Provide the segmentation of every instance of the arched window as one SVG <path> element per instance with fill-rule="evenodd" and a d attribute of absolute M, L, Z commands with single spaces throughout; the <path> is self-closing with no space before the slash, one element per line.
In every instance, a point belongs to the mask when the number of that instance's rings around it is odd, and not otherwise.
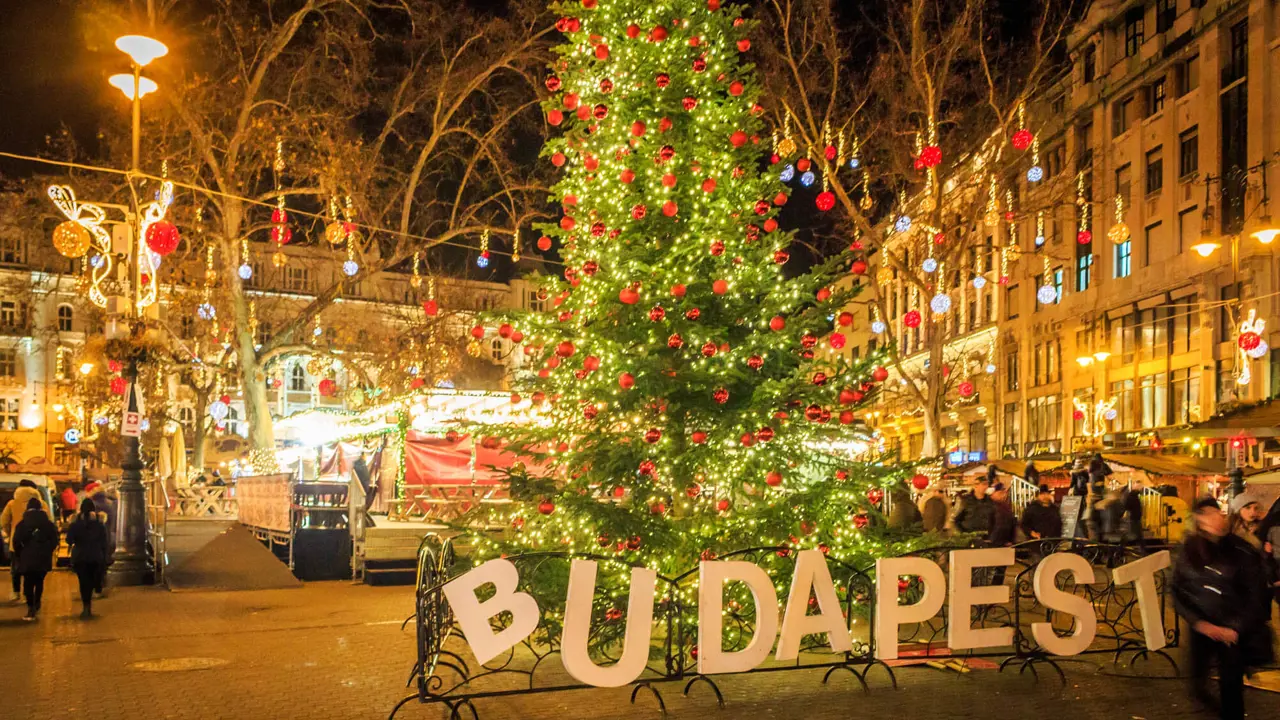
<path fill-rule="evenodd" d="M 57 324 L 59 332 L 69 332 L 73 330 L 74 310 L 70 305 L 62 304 L 57 307 Z"/>
<path fill-rule="evenodd" d="M 301 364 L 295 364 L 290 368 L 289 383 L 289 390 L 295 392 L 303 392 L 308 390 L 306 374 L 305 370 Z"/>
<path fill-rule="evenodd" d="M 181 424 L 188 427 L 194 423 L 194 411 L 192 407 L 186 406 L 180 406 L 178 409 L 178 417 Z"/>
<path fill-rule="evenodd" d="M 491 359 L 495 362 L 502 362 L 504 354 L 503 340 L 496 338 L 491 341 Z"/>

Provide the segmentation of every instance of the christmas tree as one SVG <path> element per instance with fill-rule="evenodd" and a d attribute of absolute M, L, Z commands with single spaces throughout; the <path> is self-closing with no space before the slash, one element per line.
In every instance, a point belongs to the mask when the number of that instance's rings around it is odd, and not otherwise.
<path fill-rule="evenodd" d="M 842 310 L 856 285 L 847 280 L 858 244 L 795 278 L 783 277 L 792 236 L 780 229 L 775 216 L 789 198 L 776 173 L 761 170 L 766 157 L 758 82 L 745 58 L 752 26 L 739 8 L 711 0 L 586 0 L 556 6 L 566 40 L 547 80 L 546 117 L 563 132 L 545 145 L 544 156 L 560 173 L 554 192 L 564 214 L 538 242 L 544 252 L 557 243 L 565 263 L 563 277 L 540 278 L 548 307 L 546 312 L 491 318 L 500 336 L 523 341 L 530 369 L 513 380 L 513 402 L 531 402 L 538 419 L 526 425 L 478 430 L 524 459 L 510 470 L 512 504 L 486 510 L 488 523 L 506 528 L 502 536 L 476 535 L 476 562 L 504 553 L 547 550 L 608 555 L 673 576 L 703 560 L 746 548 L 779 547 L 770 557 L 812 547 L 859 568 L 914 541 L 889 534 L 876 511 L 887 489 L 900 486 L 915 470 L 879 465 L 877 448 L 853 412 L 887 375 L 877 353 L 851 364 L 839 357 L 852 316 Z"/>

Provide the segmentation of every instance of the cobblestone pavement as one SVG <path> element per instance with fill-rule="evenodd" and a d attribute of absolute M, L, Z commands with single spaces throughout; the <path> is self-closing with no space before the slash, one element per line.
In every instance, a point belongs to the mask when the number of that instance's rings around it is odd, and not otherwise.
<path fill-rule="evenodd" d="M 0 718 L 37 720 L 70 718 L 100 720 L 151 718 L 257 720 L 383 718 L 408 691 L 404 686 L 414 659 L 412 631 L 399 626 L 412 609 L 412 591 L 406 587 L 375 588 L 345 583 L 309 583 L 303 589 L 238 592 L 173 593 L 153 588 L 119 589 L 95 605 L 100 618 L 81 622 L 73 577 L 63 570 L 49 577 L 44 614 L 35 624 L 21 623 L 22 605 L 0 605 Z M 899 669 L 900 692 L 873 678 L 871 694 L 864 694 L 849 674 L 837 674 L 823 687 L 821 670 L 720 679 L 727 707 L 719 712 L 709 688 L 697 686 L 686 699 L 674 683 L 660 686 L 672 719 L 775 719 L 896 718 L 1070 719 L 1198 718 L 1177 681 L 1111 677 L 1090 661 L 1066 662 L 1068 686 L 1059 696 L 1056 679 L 1037 684 L 1027 675 L 980 670 L 963 675 L 925 668 Z M 654 698 L 643 692 L 633 708 L 625 688 L 477 700 L 481 719 L 659 718 Z M 1247 690 L 1251 718 L 1280 717 L 1280 694 Z M 410 704 L 398 718 L 444 720 L 448 715 L 441 707 Z"/>

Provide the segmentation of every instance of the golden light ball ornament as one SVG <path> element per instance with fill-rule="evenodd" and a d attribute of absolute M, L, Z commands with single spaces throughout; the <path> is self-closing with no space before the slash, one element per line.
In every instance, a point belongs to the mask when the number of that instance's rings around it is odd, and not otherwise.
<path fill-rule="evenodd" d="M 327 225 L 324 232 L 325 239 L 330 243 L 334 245 L 340 244 L 346 240 L 348 234 L 344 222 L 334 221 Z"/>
<path fill-rule="evenodd" d="M 796 144 L 792 138 L 787 137 L 782 139 L 779 143 L 777 149 L 780 156 L 788 156 L 796 152 L 797 148 Z"/>
<path fill-rule="evenodd" d="M 479 357 L 483 354 L 483 349 L 480 343 L 476 340 L 472 340 L 467 343 L 466 350 L 472 357 Z"/>
<path fill-rule="evenodd" d="M 421 287 L 422 283 L 422 278 L 419 276 L 412 276 L 409 282 L 411 286 L 415 289 Z"/>
<path fill-rule="evenodd" d="M 279 268 L 284 267 L 287 261 L 287 256 L 281 251 L 278 250 L 272 254 L 272 263 L 274 267 Z"/>
<path fill-rule="evenodd" d="M 71 220 L 67 220 L 56 226 L 52 238 L 52 244 L 59 253 L 65 257 L 74 259 L 84 256 L 91 246 L 91 237 L 89 232 L 81 223 Z"/>
<path fill-rule="evenodd" d="M 989 228 L 993 228 L 999 225 L 1000 219 L 1000 214 L 995 210 L 989 210 L 984 216 L 984 224 Z"/>
<path fill-rule="evenodd" d="M 889 268 L 882 267 L 877 272 L 876 276 L 877 284 L 882 285 L 889 285 L 893 280 L 893 271 Z"/>
<path fill-rule="evenodd" d="M 1124 222 L 1118 222 L 1109 228 L 1107 235 L 1110 240 L 1116 244 L 1120 244 L 1127 240 L 1130 236 L 1130 230 Z"/>

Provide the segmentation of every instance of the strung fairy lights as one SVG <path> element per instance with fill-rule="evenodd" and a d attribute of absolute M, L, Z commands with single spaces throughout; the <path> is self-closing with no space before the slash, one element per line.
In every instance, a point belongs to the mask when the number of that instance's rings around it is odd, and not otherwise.
<path fill-rule="evenodd" d="M 994 229 L 999 225 L 1000 217 L 998 210 L 998 194 L 997 181 L 994 175 L 989 178 L 988 198 L 984 216 L 984 223 L 988 229 Z"/>
<path fill-rule="evenodd" d="M 490 232 L 487 227 L 482 233 L 480 244 L 480 252 L 476 259 L 476 265 L 480 268 L 487 268 L 490 262 Z"/>
<path fill-rule="evenodd" d="M 1079 218 L 1077 238 L 1077 242 L 1082 245 L 1091 243 L 1092 235 L 1090 229 L 1090 206 L 1086 199 L 1085 188 L 1085 176 L 1083 170 L 1077 174 L 1077 190 L 1076 203 L 1079 208 Z"/>
<path fill-rule="evenodd" d="M 1082 422 L 1081 435 L 1086 437 L 1101 438 L 1106 432 L 1106 423 L 1118 416 L 1115 407 L 1118 398 L 1114 397 L 1103 400 L 1099 400 L 1091 404 L 1079 397 L 1073 398 L 1074 418 Z"/>
<path fill-rule="evenodd" d="M 285 199 L 282 189 L 282 175 L 285 169 L 285 164 L 282 138 L 277 137 L 276 142 L 275 158 L 273 164 L 274 185 L 276 196 L 276 207 L 272 213 L 272 227 L 270 233 L 270 240 L 276 244 L 276 249 L 272 256 L 272 262 L 275 267 L 283 267 L 287 261 L 287 257 L 281 248 L 291 240 L 291 229 L 287 226 L 288 216 L 285 206 Z"/>
<path fill-rule="evenodd" d="M 1046 241 L 1045 233 L 1044 210 L 1037 211 L 1036 224 L 1036 233 L 1034 241 L 1037 248 L 1043 246 Z"/>
<path fill-rule="evenodd" d="M 251 257 L 248 245 L 248 237 L 242 237 L 240 244 L 240 264 L 237 271 L 238 277 L 243 281 L 247 281 L 251 279 L 253 275 L 253 267 L 251 263 Z"/>
<path fill-rule="evenodd" d="M 1130 230 L 1123 220 L 1124 212 L 1124 201 L 1122 195 L 1118 194 L 1114 197 L 1115 209 L 1115 222 L 1109 229 L 1107 234 L 1109 239 L 1116 244 L 1121 244 L 1130 238 Z"/>
<path fill-rule="evenodd" d="M 1038 138 L 1033 140 L 1032 145 L 1032 156 L 1031 165 L 1026 174 L 1027 181 L 1030 183 L 1038 183 L 1044 178 L 1044 171 L 1040 164 L 1040 149 Z"/>
<path fill-rule="evenodd" d="M 410 286 L 415 289 L 420 287 L 422 284 L 422 278 L 420 272 L 420 265 L 421 261 L 420 256 L 420 252 L 414 251 L 412 259 L 412 275 L 410 281 Z"/>
<path fill-rule="evenodd" d="M 511 261 L 514 265 L 521 261 L 521 257 L 520 253 L 521 245 L 520 231 L 518 227 L 513 232 Z"/>

